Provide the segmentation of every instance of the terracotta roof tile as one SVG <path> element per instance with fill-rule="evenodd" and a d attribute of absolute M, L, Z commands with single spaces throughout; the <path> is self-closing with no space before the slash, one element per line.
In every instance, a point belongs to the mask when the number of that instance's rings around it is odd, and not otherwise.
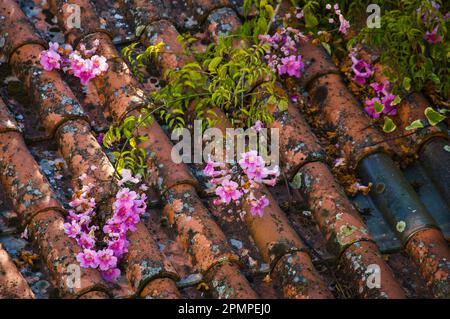
<path fill-rule="evenodd" d="M 3 299 L 11 298 L 30 299 L 34 299 L 35 296 L 28 284 L 19 271 L 16 267 L 13 261 L 6 250 L 4 249 L 2 244 L 0 242 L 0 298 Z"/>
<path fill-rule="evenodd" d="M 443 237 L 441 232 L 437 229 L 429 228 L 418 232 L 406 245 L 406 249 L 413 259 L 418 265 L 422 274 L 430 285 L 435 297 L 442 298 L 448 298 L 450 292 L 449 287 L 450 265 L 449 267 L 450 253 L 448 243 Z"/>
<path fill-rule="evenodd" d="M 382 165 L 375 166 L 374 158 L 371 154 L 384 154 L 389 153 L 389 147 L 381 147 L 385 142 L 381 134 L 370 126 L 369 118 L 362 113 L 357 101 L 343 84 L 338 74 L 326 74 L 317 78 L 312 86 L 313 101 L 319 104 L 325 116 L 325 121 L 336 129 L 339 144 L 355 167 L 358 166 L 360 171 L 366 170 L 369 166 L 373 172 L 366 181 L 381 173 L 386 167 Z M 410 198 L 403 203 L 403 209 L 407 209 L 407 204 L 417 208 L 409 215 L 410 221 L 406 223 L 409 227 L 417 223 L 417 228 L 432 230 L 435 226 L 427 211 L 398 169 L 392 168 L 392 172 L 398 177 L 392 181 L 385 179 L 384 182 L 389 182 L 393 188 L 385 191 L 374 191 L 382 194 L 376 194 L 380 204 L 389 217 L 399 222 L 401 217 L 397 213 L 393 206 L 386 205 L 387 201 L 391 201 L 395 198 L 387 199 L 383 193 L 398 194 L 411 192 Z M 411 237 L 406 238 L 402 236 L 407 246 L 418 244 L 414 239 L 419 233 L 411 233 Z M 446 256 L 450 251 L 447 245 L 436 258 L 446 260 Z M 423 261 L 414 254 L 410 255 L 421 268 Z M 438 231 L 433 233 L 436 242 L 441 241 L 442 234 Z M 366 165 L 358 163 L 363 160 L 371 163 Z M 449 282 L 449 275 L 444 275 L 445 281 Z M 386 162 L 392 163 L 385 155 Z M 448 273 L 448 265 L 444 265 L 446 269 Z M 386 185 L 379 180 L 380 185 Z M 432 274 L 427 274 L 426 278 Z M 418 223 L 412 220 L 420 221 Z M 440 292 L 436 294 L 441 296 Z M 376 145 L 374 149 L 372 145 Z"/>
<path fill-rule="evenodd" d="M 31 237 L 40 248 L 40 252 L 59 287 L 62 294 L 79 296 L 89 291 L 102 289 L 102 279 L 97 271 L 90 269 L 81 269 L 81 283 L 80 287 L 69 288 L 66 284 L 67 276 L 71 273 L 67 268 L 72 264 L 76 263 L 75 256 L 80 249 L 76 243 L 65 235 L 62 228 L 63 220 L 62 212 L 64 211 L 60 203 L 55 197 L 47 180 L 29 152 L 19 132 L 12 131 L 1 133 L 0 140 L 2 150 L 1 171 L 1 182 L 13 203 L 13 206 L 19 215 L 24 226 L 28 226 Z M 0 98 L 0 108 L 6 107 Z"/>
<path fill-rule="evenodd" d="M 30 90 L 35 100 L 41 107 L 40 117 L 42 124 L 48 135 L 52 137 L 57 129 L 65 122 L 72 119 L 79 119 L 88 120 L 86 115 L 72 92 L 61 78 L 57 71 L 48 72 L 44 70 L 39 61 L 39 54 L 45 49 L 41 45 L 35 44 L 26 44 L 19 49 L 13 52 L 10 62 L 16 75 Z"/>

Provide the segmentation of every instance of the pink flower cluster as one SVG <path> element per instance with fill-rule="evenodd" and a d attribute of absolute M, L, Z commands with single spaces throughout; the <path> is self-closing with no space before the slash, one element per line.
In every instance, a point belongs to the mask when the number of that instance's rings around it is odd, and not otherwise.
<path fill-rule="evenodd" d="M 350 23 L 345 18 L 342 14 L 338 3 L 335 3 L 333 7 L 335 15 L 337 16 L 340 23 L 339 30 L 342 34 L 346 34 L 347 33 L 349 28 L 350 28 Z M 326 7 L 327 10 L 331 10 L 332 8 L 331 4 L 327 4 Z M 328 23 L 333 23 L 335 22 L 333 17 L 330 17 L 328 21 L 330 22 Z"/>
<path fill-rule="evenodd" d="M 299 79 L 304 68 L 304 64 L 302 58 L 297 49 L 299 41 L 307 38 L 298 30 L 290 27 L 279 29 L 273 36 L 265 35 L 260 35 L 259 38 L 262 42 L 270 44 L 270 46 L 265 57 L 272 71 L 281 75 L 295 76 Z"/>
<path fill-rule="evenodd" d="M 246 200 L 250 206 L 250 210 L 252 215 L 262 216 L 264 208 L 269 205 L 269 201 L 264 195 L 258 198 L 254 194 L 253 190 L 258 188 L 261 183 L 273 186 L 276 184 L 279 173 L 278 165 L 271 169 L 266 168 L 264 159 L 256 153 L 258 151 L 251 151 L 243 153 L 241 159 L 238 161 L 239 167 L 227 168 L 225 163 L 215 162 L 209 159 L 206 166 L 202 172 L 207 176 L 212 178 L 211 182 L 218 198 L 214 203 L 218 205 L 221 204 L 239 203 L 239 200 Z"/>
<path fill-rule="evenodd" d="M 377 96 L 365 101 L 365 110 L 371 117 L 376 119 L 380 118 L 381 114 L 390 115 L 397 115 L 397 110 L 394 101 L 398 96 L 392 94 L 388 89 L 389 81 L 386 81 L 382 84 L 376 82 L 369 84 L 375 91 Z M 383 105 L 382 111 L 378 113 L 375 107 L 376 102 Z"/>
<path fill-rule="evenodd" d="M 398 103 L 399 97 L 391 93 L 389 89 L 389 81 L 385 81 L 384 83 L 372 82 L 369 86 L 376 92 L 376 96 L 369 99 L 364 102 L 365 106 L 364 110 L 365 110 L 371 118 L 378 119 L 382 114 L 395 116 L 397 113 L 396 104 Z M 357 49 L 352 49 L 349 55 L 352 61 L 352 70 L 354 74 L 353 82 L 363 86 L 374 74 L 374 70 L 371 65 L 363 60 L 356 57 Z"/>
<path fill-rule="evenodd" d="M 101 56 L 95 54 L 99 44 L 99 40 L 94 40 L 92 49 L 86 49 L 84 44 L 80 44 L 80 51 L 74 50 L 68 43 L 61 46 L 57 43 L 49 42 L 49 49 L 41 52 L 40 59 L 41 64 L 46 71 L 58 70 L 60 69 L 67 73 L 79 78 L 82 85 L 87 85 L 90 80 L 106 71 L 109 68 L 105 57 Z"/>
<path fill-rule="evenodd" d="M 139 193 L 133 191 L 126 187 L 120 189 L 113 204 L 113 215 L 106 222 L 102 229 L 103 233 L 102 240 L 97 240 L 97 235 L 100 231 L 100 227 L 95 225 L 91 225 L 95 220 L 95 213 L 96 205 L 95 198 L 90 197 L 94 184 L 90 183 L 88 185 L 84 185 L 81 190 L 75 193 L 69 205 L 72 209 L 69 212 L 68 221 L 63 225 L 65 233 L 70 237 L 75 239 L 83 251 L 77 255 L 77 260 L 83 268 L 98 268 L 101 272 L 105 280 L 112 281 L 119 277 L 121 272 L 118 267 L 119 260 L 128 250 L 129 243 L 126 236 L 128 231 L 135 232 L 136 226 L 146 209 L 146 196 L 143 192 Z M 123 169 L 120 184 L 131 183 L 136 184 L 140 182 L 140 177 L 132 177 L 129 170 Z M 147 189 L 143 183 L 140 188 L 141 191 Z"/>
<path fill-rule="evenodd" d="M 354 74 L 353 82 L 363 85 L 366 84 L 366 80 L 371 77 L 374 73 L 374 71 L 371 65 L 363 60 L 356 57 L 356 53 L 352 50 L 349 55 L 351 59 L 352 63 L 352 70 Z"/>
<path fill-rule="evenodd" d="M 426 31 L 424 35 L 424 39 L 427 40 L 428 43 L 432 44 L 436 44 L 442 42 L 444 36 L 440 35 L 438 37 L 437 33 L 440 26 L 441 25 L 437 25 L 433 30 L 432 32 Z"/>

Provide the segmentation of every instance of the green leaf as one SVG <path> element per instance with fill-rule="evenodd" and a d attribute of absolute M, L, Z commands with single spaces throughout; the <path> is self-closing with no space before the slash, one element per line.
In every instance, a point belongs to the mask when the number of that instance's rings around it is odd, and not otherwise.
<path fill-rule="evenodd" d="M 384 104 L 377 102 L 375 102 L 374 105 L 374 109 L 377 113 L 381 113 L 382 112 L 384 108 Z"/>
<path fill-rule="evenodd" d="M 135 138 L 130 138 L 129 143 L 132 148 L 136 148 L 136 143 Z"/>
<path fill-rule="evenodd" d="M 407 77 L 406 76 L 403 80 L 403 83 L 402 84 L 404 89 L 407 91 L 411 90 L 411 79 Z"/>
<path fill-rule="evenodd" d="M 300 189 L 302 185 L 302 174 L 300 171 L 299 173 L 295 175 L 290 184 L 290 186 L 294 189 Z"/>
<path fill-rule="evenodd" d="M 125 136 L 127 139 L 131 138 L 131 133 L 128 129 L 124 128 L 123 132 Z"/>
<path fill-rule="evenodd" d="M 435 73 L 432 73 L 429 75 L 431 80 L 437 85 L 439 85 L 441 82 L 439 78 Z"/>
<path fill-rule="evenodd" d="M 433 109 L 434 108 L 428 107 L 427 107 L 424 112 L 424 113 L 427 118 L 429 123 L 433 126 L 437 125 L 439 123 L 445 119 L 446 119 L 446 117 Z"/>
<path fill-rule="evenodd" d="M 211 60 L 208 66 L 208 68 L 211 72 L 215 72 L 217 68 L 217 66 L 221 63 L 222 59 L 222 57 L 218 56 L 220 57 L 215 57 L 215 58 Z"/>
<path fill-rule="evenodd" d="M 396 126 L 394 122 L 389 117 L 385 117 L 384 119 L 383 130 L 384 132 L 389 133 L 393 132 L 396 128 Z"/>
<path fill-rule="evenodd" d="M 270 5 L 265 5 L 265 7 L 264 7 L 266 12 L 267 12 L 269 18 L 272 18 L 274 14 L 274 8 Z"/>
<path fill-rule="evenodd" d="M 271 95 L 267 101 L 267 102 L 269 105 L 273 105 L 276 104 L 277 100 L 275 96 L 273 95 Z"/>
<path fill-rule="evenodd" d="M 405 130 L 410 130 L 414 129 L 423 128 L 424 126 L 420 119 L 413 121 L 410 125 L 405 128 Z"/>
<path fill-rule="evenodd" d="M 401 101 L 401 100 L 400 96 L 397 95 L 391 103 L 392 106 L 398 105 Z"/>
<path fill-rule="evenodd" d="M 318 21 L 316 17 L 314 15 L 309 7 L 304 9 L 305 24 L 306 28 L 313 28 L 318 25 Z"/>
<path fill-rule="evenodd" d="M 257 24 L 259 28 L 259 33 L 261 33 L 261 34 L 266 32 L 268 26 L 267 22 L 265 18 L 261 16 L 260 18 L 259 16 L 259 20 L 258 18 Z"/>
<path fill-rule="evenodd" d="M 285 111 L 287 109 L 288 105 L 288 103 L 286 99 L 282 99 L 279 101 L 278 108 L 281 111 Z"/>
<path fill-rule="evenodd" d="M 331 54 L 331 48 L 329 44 L 324 42 L 321 42 L 321 44 L 327 52 L 330 56 Z"/>

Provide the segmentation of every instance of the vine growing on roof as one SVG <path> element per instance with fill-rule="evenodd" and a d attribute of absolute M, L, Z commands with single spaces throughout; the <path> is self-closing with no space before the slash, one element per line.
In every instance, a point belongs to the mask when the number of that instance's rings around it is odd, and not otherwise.
<path fill-rule="evenodd" d="M 267 94 L 271 96 L 271 101 L 277 101 L 281 103 L 282 107 L 287 105 L 286 98 L 277 95 L 275 88 L 276 77 L 263 58 L 269 48 L 268 44 L 256 44 L 249 47 L 233 47 L 232 42 L 233 37 L 221 37 L 217 43 L 210 44 L 204 53 L 200 53 L 196 55 L 197 60 L 187 64 L 177 70 L 170 70 L 164 75 L 168 84 L 160 90 L 154 93 L 153 98 L 165 105 L 160 114 L 161 118 L 172 128 L 184 127 L 187 114 L 191 108 L 196 120 L 203 120 L 207 126 L 212 126 L 214 119 L 214 107 L 222 110 L 232 122 L 233 126 L 249 127 L 259 120 L 268 124 L 273 120 L 266 101 L 257 99 L 256 93 L 252 90 L 258 85 Z"/>
<path fill-rule="evenodd" d="M 234 126 L 250 128 L 253 124 L 257 127 L 273 122 L 272 116 L 268 109 L 268 105 L 277 105 L 280 111 L 287 109 L 287 97 L 277 95 L 275 87 L 276 75 L 300 77 L 304 66 L 296 46 L 301 36 L 295 29 L 287 29 L 283 33 L 258 39 L 253 45 L 233 46 L 236 35 L 219 37 L 218 43 L 211 43 L 204 52 L 195 52 L 191 45 L 198 40 L 188 35 L 182 35 L 177 38 L 182 44 L 186 55 L 195 55 L 195 61 L 187 64 L 176 70 L 170 70 L 163 76 L 167 84 L 151 95 L 153 103 L 146 110 L 147 114 L 156 114 L 172 129 L 185 127 L 188 120 L 203 120 L 204 126 L 212 126 L 215 122 L 214 108 L 222 109 Z M 216 193 L 224 204 L 230 204 L 230 200 L 245 199 L 251 207 L 251 213 L 260 216 L 268 201 L 265 197 L 258 198 L 253 192 L 259 183 L 274 184 L 279 173 L 277 166 L 272 170 L 267 169 L 261 157 L 255 154 L 245 157 L 257 162 L 231 169 L 225 168 L 224 164 L 209 161 L 204 171 L 206 175 L 212 178 Z M 119 126 L 111 127 L 103 139 L 103 144 L 110 148 L 126 139 L 122 149 L 113 152 L 119 172 L 129 167 L 133 172 L 145 172 L 144 155 L 136 145 L 138 140 L 135 136 L 138 126 L 145 125 L 146 115 L 141 120 L 129 115 Z M 136 42 L 121 51 L 128 61 L 134 74 L 143 82 L 144 76 L 143 69 L 163 51 L 164 43 L 160 43 L 147 47 L 143 53 L 136 53 Z M 268 29 L 274 13 L 266 3 L 263 7 L 263 12 L 269 12 L 266 17 L 270 22 L 264 26 Z M 253 89 L 258 86 L 260 94 L 269 95 L 267 100 L 258 99 Z M 130 144 L 131 151 L 123 151 L 126 144 Z M 261 29 L 254 34 L 262 33 L 268 30 Z M 220 171 L 215 171 L 215 167 L 220 167 Z"/>
<path fill-rule="evenodd" d="M 418 1 L 414 0 L 396 1 L 387 0 L 377 2 L 383 10 L 381 28 L 369 28 L 361 17 L 367 17 L 366 8 L 373 2 L 360 0 L 352 2 L 338 1 L 334 4 L 323 1 L 292 1 L 294 5 L 304 3 L 303 8 L 291 7 L 283 20 L 284 25 L 299 28 L 313 44 L 320 44 L 330 53 L 336 63 L 340 64 L 349 50 L 350 72 L 344 71 L 352 81 L 351 88 L 364 102 L 364 109 L 368 115 L 381 124 L 383 130 L 388 133 L 396 131 L 395 117 L 401 94 L 424 89 L 439 108 L 428 107 L 425 113 L 427 124 L 417 120 L 405 129 L 410 130 L 437 124 L 447 118 L 449 104 L 445 100 L 449 98 L 450 84 L 448 61 L 450 54 L 447 30 L 450 17 L 450 7 L 442 5 L 440 1 Z M 380 62 L 385 66 L 384 73 L 389 80 L 382 83 L 376 82 L 373 77 L 375 71 L 374 67 L 359 57 L 358 51 L 364 45 L 368 45 L 374 52 L 381 52 Z M 352 16 L 356 25 L 363 29 L 357 34 L 357 26 L 349 33 L 350 24 L 343 16 Z M 350 39 L 346 45 L 346 39 Z"/>
<path fill-rule="evenodd" d="M 257 17 L 247 19 L 240 31 L 236 34 L 220 37 L 217 43 L 213 43 L 208 46 L 205 52 L 194 52 L 191 45 L 198 40 L 188 35 L 179 36 L 177 40 L 181 42 L 186 54 L 195 56 L 195 62 L 189 63 L 183 66 L 178 70 L 170 70 L 163 76 L 167 83 L 162 89 L 153 94 L 154 102 L 163 106 L 159 111 L 160 118 L 169 125 L 172 129 L 186 126 L 186 113 L 193 112 L 195 119 L 204 121 L 205 126 L 211 126 L 214 121 L 214 108 L 222 109 L 234 126 L 250 127 L 257 121 L 261 121 L 266 124 L 270 124 L 273 119 L 268 110 L 268 102 L 257 99 L 253 90 L 257 85 L 261 93 L 270 96 L 268 101 L 283 110 L 287 107 L 287 98 L 283 96 L 278 96 L 275 89 L 276 74 L 283 74 L 299 76 L 303 66 L 300 55 L 293 52 L 286 54 L 281 54 L 279 60 L 271 57 L 280 53 L 280 49 L 284 48 L 282 43 L 279 48 L 275 48 L 274 42 L 260 41 L 258 35 L 267 34 L 276 12 L 281 1 L 266 0 L 262 1 L 245 0 L 243 10 L 247 16 L 254 8 L 258 13 Z M 123 54 L 132 66 L 138 77 L 142 79 L 142 67 L 156 56 L 163 49 L 164 43 L 159 43 L 153 46 L 149 46 L 143 53 L 135 54 L 135 43 L 122 50 Z M 238 46 L 234 44 L 241 39 L 248 40 L 244 30 L 255 36 L 255 40 L 251 46 Z M 280 60 L 278 65 L 274 66 L 274 61 Z M 268 66 L 267 61 L 273 63 Z"/>
<path fill-rule="evenodd" d="M 114 157 L 114 166 L 117 173 L 120 175 L 123 169 L 130 169 L 133 174 L 140 174 L 141 176 L 145 176 L 147 165 L 146 166 L 147 153 L 143 148 L 139 147 L 139 143 L 147 140 L 147 138 L 138 133 L 139 128 L 144 128 L 151 124 L 153 120 L 153 113 L 159 109 L 156 107 L 152 108 L 150 104 L 147 108 L 141 108 L 140 112 L 137 116 L 133 115 L 129 115 L 120 124 L 110 126 L 107 132 L 101 136 L 100 142 L 107 148 L 111 150 Z"/>
<path fill-rule="evenodd" d="M 448 103 L 443 101 L 450 95 L 450 74 L 448 64 L 448 60 L 450 56 L 450 46 L 445 42 L 446 32 L 450 15 L 449 8 L 443 8 L 439 2 L 431 1 L 412 1 L 389 2 L 386 6 L 390 10 L 385 10 L 382 17 L 381 29 L 372 29 L 365 27 L 354 37 L 348 42 L 349 56 L 352 62 L 353 82 L 360 87 L 355 90 L 364 97 L 365 110 L 374 120 L 384 116 L 383 130 L 390 133 L 396 129 L 395 120 L 386 115 L 393 115 L 397 113 L 396 106 L 400 101 L 399 96 L 391 95 L 391 91 L 403 94 L 413 91 L 425 91 L 437 105 L 437 109 L 429 107 L 424 112 L 427 120 L 427 124 L 420 120 L 413 121 L 405 130 L 419 129 L 431 125 L 436 125 L 445 119 L 448 114 Z M 372 52 L 378 52 L 383 69 L 383 73 L 390 80 L 383 83 L 376 83 L 370 80 L 375 70 L 370 64 L 357 57 L 357 52 L 363 46 L 367 46 Z"/>
<path fill-rule="evenodd" d="M 275 87 L 277 78 L 301 77 L 304 65 L 298 46 L 300 41 L 311 39 L 297 29 L 289 27 L 279 29 L 271 35 L 268 34 L 282 1 L 267 0 L 263 1 L 245 0 L 242 12 L 248 17 L 236 34 L 220 37 L 217 43 L 211 43 L 204 52 L 196 52 L 192 48 L 197 39 L 188 35 L 179 36 L 177 40 L 181 42 L 186 54 L 195 56 L 195 61 L 187 64 L 178 69 L 167 71 L 164 77 L 166 84 L 162 89 L 152 93 L 153 111 L 157 105 L 159 118 L 173 129 L 185 127 L 188 120 L 202 120 L 205 126 L 212 126 L 215 121 L 214 108 L 222 110 L 234 126 L 247 128 L 259 121 L 268 125 L 274 120 L 268 109 L 268 105 L 276 105 L 279 111 L 284 111 L 287 107 L 287 96 L 279 96 Z M 143 70 L 148 63 L 154 61 L 155 57 L 162 52 L 165 44 L 161 42 L 147 48 L 143 53 L 136 53 L 137 42 L 125 48 L 121 51 L 130 64 L 134 74 L 142 81 L 144 77 Z M 302 10 L 297 7 L 296 18 L 305 20 L 310 33 L 317 27 L 318 22 L 313 13 L 319 4 L 315 1 L 307 1 Z M 105 145 L 111 146 L 112 142 L 118 142 L 123 135 L 127 135 L 131 127 L 127 130 L 120 126 L 109 130 L 105 137 Z M 339 25 L 337 32 L 346 33 L 349 26 L 340 11 L 337 4 L 332 8 L 327 8 L 329 15 L 334 17 Z M 134 152 L 123 155 L 114 152 L 119 169 L 137 161 L 135 159 L 125 160 Z M 270 97 L 263 100 L 257 98 L 257 93 Z M 244 40 L 251 45 L 236 45 L 240 40 Z M 126 137 L 125 144 L 133 140 L 133 137 Z M 258 93 L 253 91 L 258 85 Z M 256 10 L 256 15 L 251 14 Z"/>
<path fill-rule="evenodd" d="M 383 118 L 383 131 L 387 133 L 393 132 L 397 127 L 394 121 L 391 117 L 397 115 L 397 107 L 401 101 L 400 95 L 391 94 L 391 84 L 387 80 L 382 83 L 377 82 L 373 80 L 374 71 L 374 67 L 362 59 L 357 59 L 357 51 L 352 49 L 349 55 L 352 62 L 352 68 L 353 75 L 352 80 L 356 86 L 366 86 L 364 94 L 360 94 L 360 98 L 365 96 L 364 109 L 368 115 L 374 119 L 378 119 Z M 413 121 L 405 130 L 409 130 L 423 128 L 429 125 L 435 126 L 446 118 L 445 112 L 441 113 L 428 106 L 424 113 L 427 119 L 428 123 L 424 123 L 420 120 Z"/>
<path fill-rule="evenodd" d="M 170 70 L 164 75 L 168 84 L 151 95 L 152 103 L 146 108 L 141 108 L 141 115 L 137 117 L 133 115 L 126 117 L 119 125 L 111 126 L 102 139 L 103 145 L 113 149 L 116 170 L 120 173 L 123 168 L 129 168 L 134 173 L 145 174 L 145 167 L 146 152 L 137 145 L 145 138 L 137 134 L 139 127 L 145 126 L 151 123 L 152 115 L 158 116 L 173 129 L 185 127 L 187 119 L 187 114 L 193 114 L 193 119 L 202 120 L 205 126 L 212 126 L 216 120 L 213 109 L 216 107 L 224 112 L 232 122 L 233 126 L 250 127 L 258 120 L 268 124 L 272 122 L 272 116 L 268 109 L 268 104 L 278 104 L 279 110 L 284 110 L 288 106 L 286 97 L 277 95 L 275 88 L 276 77 L 274 71 L 264 60 L 264 56 L 271 45 L 267 43 L 259 43 L 250 47 L 235 48 L 231 44 L 233 36 L 220 38 L 219 43 L 209 45 L 206 52 L 196 54 L 197 61 L 185 65 L 177 70 Z M 139 78 L 143 79 L 142 67 L 157 56 L 164 44 L 162 42 L 147 48 L 143 53 L 135 54 L 135 43 L 123 49 L 122 53 L 132 66 L 132 70 Z M 192 53 L 189 44 L 197 40 L 185 35 L 177 38 L 182 42 L 187 54 Z M 269 95 L 269 100 L 258 100 L 252 89 L 258 85 L 262 92 Z M 298 62 L 285 61 L 286 66 L 285 74 L 298 67 Z"/>
<path fill-rule="evenodd" d="M 147 124 L 148 114 L 153 114 L 169 125 L 171 129 L 186 127 L 187 114 L 193 114 L 194 119 L 203 120 L 204 126 L 212 126 L 215 121 L 214 107 L 223 110 L 234 126 L 249 127 L 258 121 L 268 124 L 273 120 L 271 114 L 268 110 L 268 104 L 277 104 L 280 110 L 284 110 L 287 106 L 287 98 L 283 96 L 278 96 L 275 89 L 276 71 L 265 62 L 264 57 L 272 46 L 268 43 L 259 42 L 249 47 L 233 47 L 232 42 L 237 36 L 221 37 L 217 44 L 210 44 L 205 52 L 199 53 L 193 50 L 191 45 L 198 40 L 188 35 L 181 35 L 176 39 L 181 42 L 186 54 L 195 56 L 195 62 L 189 63 L 177 70 L 170 70 L 164 76 L 167 83 L 161 90 L 154 92 L 151 96 L 153 103 L 141 110 L 145 115 L 138 120 L 133 116 L 128 117 L 119 126 L 112 126 L 103 138 L 103 144 L 109 148 L 114 147 L 115 166 L 118 172 L 124 168 L 130 168 L 132 172 L 144 174 L 145 170 L 145 152 L 136 146 L 143 137 L 135 136 L 138 128 Z M 147 47 L 145 51 L 137 54 L 135 49 L 138 43 L 134 43 L 123 49 L 122 53 L 129 63 L 134 74 L 143 82 L 144 77 L 143 68 L 154 60 L 164 47 L 164 42 Z M 280 63 L 286 65 L 284 73 L 300 73 L 301 59 L 297 61 L 288 60 Z M 269 94 L 269 100 L 259 100 L 253 90 L 258 84 L 262 94 Z M 116 146 L 122 143 L 121 147 Z"/>

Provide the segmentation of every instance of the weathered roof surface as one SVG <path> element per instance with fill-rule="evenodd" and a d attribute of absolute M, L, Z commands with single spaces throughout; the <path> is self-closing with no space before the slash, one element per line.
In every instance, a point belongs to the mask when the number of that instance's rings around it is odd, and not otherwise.
<path fill-rule="evenodd" d="M 112 203 L 110 191 L 114 169 L 108 152 L 97 141 L 96 135 L 148 103 L 146 92 L 158 85 L 158 78 L 152 78 L 144 87 L 136 80 L 119 52 L 122 44 L 138 39 L 144 46 L 164 41 L 170 50 L 160 55 L 154 68 L 161 74 L 166 70 L 176 68 L 193 59 L 182 54 L 176 35 L 187 30 L 203 33 L 210 42 L 223 32 L 236 29 L 240 25 L 239 1 L 225 0 L 150 1 L 138 0 L 111 1 L 67 0 L 49 0 L 43 8 L 41 2 L 3 0 L 0 6 L 0 52 L 4 60 L 1 67 L 0 134 L 0 169 L 2 193 L 8 200 L 2 203 L 2 209 L 14 210 L 20 223 L 7 228 L 8 214 L 2 216 L 0 241 L 21 241 L 19 232 L 27 226 L 29 240 L 35 244 L 31 249 L 41 257 L 43 264 L 37 266 L 56 294 L 63 297 L 100 298 L 134 296 L 160 298 L 332 298 L 358 297 L 367 298 L 450 297 L 450 248 L 444 236 L 449 236 L 448 181 L 450 157 L 441 145 L 447 143 L 447 131 L 435 128 L 394 140 L 373 127 L 332 61 L 319 47 L 304 42 L 301 49 L 307 67 L 299 84 L 309 94 L 302 107 L 290 103 L 286 113 L 274 114 L 275 120 L 271 127 L 280 128 L 280 157 L 285 178 L 275 189 L 261 189 L 270 202 L 262 218 L 246 215 L 244 222 L 213 204 L 196 175 L 197 167 L 173 163 L 170 154 L 172 143 L 158 121 L 140 130 L 148 139 L 140 145 L 149 151 L 150 176 L 157 180 L 157 187 L 150 192 L 151 211 L 130 236 L 129 252 L 124 259 L 124 275 L 116 286 L 106 284 L 96 270 L 82 268 L 81 287 L 69 288 L 66 283 L 79 246 L 63 233 L 64 204 L 78 186 L 77 178 L 84 173 L 96 186 L 96 200 L 102 203 L 100 210 L 109 211 Z M 87 89 L 56 71 L 45 72 L 39 62 L 39 55 L 49 40 L 65 41 L 75 46 L 100 39 L 99 53 L 107 58 L 110 66 L 107 72 L 91 81 Z M 318 106 L 321 113 L 321 124 L 336 132 L 337 142 L 347 161 L 366 184 L 372 180 L 376 186 L 369 196 L 349 199 L 327 164 L 326 153 L 303 111 L 309 106 Z M 404 101 L 400 108 L 400 118 L 409 124 L 427 105 L 425 98 L 417 94 Z M 64 23 L 70 3 L 81 7 L 81 29 L 71 29 Z M 418 156 L 416 163 L 403 172 L 391 160 L 402 158 L 405 150 Z M 18 297 L 33 297 L 29 289 L 9 260 L 8 268 L 25 289 L 18 293 L 15 288 L 7 292 Z M 367 286 L 368 272 L 376 264 L 381 272 L 380 288 Z M 31 273 L 24 277 L 41 298 L 49 295 L 35 287 Z M 229 125 L 224 115 L 218 110 L 223 130 Z M 405 222 L 405 230 L 395 231 L 398 222 Z M 137 39 L 134 30 L 143 28 L 145 32 Z M 419 187 L 413 183 L 419 176 L 423 184 Z M 13 258 L 21 259 L 17 251 L 10 251 Z"/>

